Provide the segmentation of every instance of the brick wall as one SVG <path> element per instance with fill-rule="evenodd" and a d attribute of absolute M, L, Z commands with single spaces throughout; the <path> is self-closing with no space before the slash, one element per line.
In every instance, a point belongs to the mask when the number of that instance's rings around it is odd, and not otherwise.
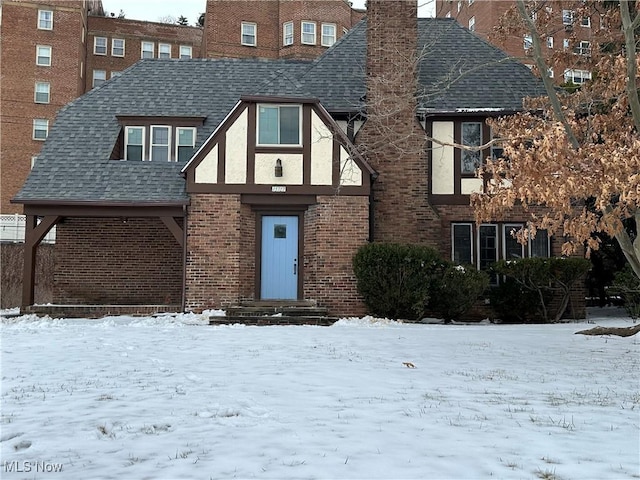
<path fill-rule="evenodd" d="M 128 218 L 125 223 L 121 218 L 66 218 L 57 227 L 57 237 L 55 250 L 54 303 L 65 304 L 181 304 L 183 271 L 182 249 L 165 225 L 158 218 Z"/>
<path fill-rule="evenodd" d="M 362 18 L 363 13 L 352 10 L 348 2 L 341 0 L 262 0 L 258 2 L 247 0 L 208 0 L 206 8 L 205 46 L 207 58 L 223 57 L 292 58 L 315 58 L 327 49 L 321 46 L 321 23 L 336 24 L 336 38 L 343 36 L 343 29 L 349 29 Z M 301 44 L 301 21 L 316 22 L 316 46 Z M 256 46 L 245 46 L 241 44 L 241 22 L 256 23 Z M 283 46 L 282 30 L 284 22 L 294 21 L 294 45 Z"/>
<path fill-rule="evenodd" d="M 240 195 L 228 194 L 192 194 L 187 225 L 187 243 L 188 247 L 186 273 L 186 309 L 197 311 L 212 308 L 223 308 L 238 302 L 242 288 L 241 283 L 240 255 L 241 235 L 241 210 Z M 244 276 L 249 273 L 245 269 Z M 248 247 L 245 240 L 244 246 Z"/>
<path fill-rule="evenodd" d="M 419 243 L 426 243 L 435 246 L 439 245 L 440 233 L 436 227 L 439 223 L 436 215 L 428 201 L 428 174 L 424 131 L 416 119 L 415 79 L 417 30 L 417 5 L 415 0 L 377 0 L 368 2 L 367 107 L 367 120 L 356 139 L 358 146 L 379 175 L 374 184 L 374 240 Z"/>
<path fill-rule="evenodd" d="M 49 131 L 52 126 L 57 110 L 82 93 L 81 63 L 84 55 L 81 33 L 86 26 L 86 15 L 80 1 L 57 2 L 49 4 L 29 1 L 4 1 L 2 5 L 2 21 L 0 53 L 1 97 L 0 121 L 2 125 L 2 134 L 0 138 L 0 152 L 2 176 L 1 180 L 0 213 L 22 213 L 22 206 L 8 203 L 24 182 L 31 168 L 31 158 L 39 153 L 44 142 L 32 139 L 34 118 L 49 120 Z M 36 45 L 51 46 L 51 66 L 36 66 Z M 35 103 L 35 82 L 50 83 L 50 94 L 49 103 Z M 53 30 L 38 29 L 38 9 L 53 11 Z"/>
<path fill-rule="evenodd" d="M 357 290 L 356 280 L 352 266 L 352 260 L 359 247 L 367 243 L 369 234 L 368 215 L 368 197 L 323 196 L 318 198 L 318 204 L 311 206 L 305 215 L 305 251 L 304 266 L 305 284 L 304 295 L 305 299 L 312 299 L 317 301 L 319 305 L 328 307 L 330 315 L 351 316 L 360 316 L 367 313 Z"/>
<path fill-rule="evenodd" d="M 90 16 L 88 21 L 89 25 L 89 32 L 87 44 L 87 59 L 86 92 L 92 88 L 93 70 L 104 70 L 108 80 L 113 72 L 121 72 L 141 59 L 141 46 L 143 41 L 154 42 L 154 58 L 158 58 L 159 52 L 158 44 L 163 43 L 171 46 L 171 58 L 180 58 L 180 46 L 192 46 L 192 58 L 200 58 L 203 32 L 202 28 L 106 17 Z M 95 55 L 94 50 L 94 41 L 95 37 L 107 38 L 107 51 L 105 55 Z M 112 50 L 112 42 L 113 38 L 124 40 L 125 44 L 125 52 L 124 57 L 114 56 Z"/>

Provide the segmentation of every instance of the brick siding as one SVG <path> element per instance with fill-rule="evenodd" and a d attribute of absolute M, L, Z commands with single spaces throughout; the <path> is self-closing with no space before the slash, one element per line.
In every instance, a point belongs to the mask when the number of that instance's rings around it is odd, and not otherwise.
<path fill-rule="evenodd" d="M 182 249 L 165 225 L 158 218 L 127 218 L 126 223 L 120 218 L 67 218 L 57 225 L 57 239 L 55 249 L 54 303 L 61 304 L 173 304 L 181 304 L 183 274 Z"/>

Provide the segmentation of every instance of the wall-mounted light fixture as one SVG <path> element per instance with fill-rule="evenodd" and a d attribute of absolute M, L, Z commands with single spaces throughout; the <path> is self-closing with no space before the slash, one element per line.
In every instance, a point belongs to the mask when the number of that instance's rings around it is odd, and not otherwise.
<path fill-rule="evenodd" d="M 277 159 L 276 161 L 274 175 L 275 173 L 275 177 L 282 177 L 283 175 L 283 170 L 282 163 L 281 159 Z"/>

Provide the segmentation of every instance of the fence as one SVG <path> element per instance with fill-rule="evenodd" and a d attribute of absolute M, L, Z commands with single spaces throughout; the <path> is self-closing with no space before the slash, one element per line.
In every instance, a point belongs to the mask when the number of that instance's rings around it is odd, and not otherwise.
<path fill-rule="evenodd" d="M 23 215 L 16 214 L 12 215 L 0 215 L 0 242 L 13 243 L 24 243 L 25 238 L 26 217 Z M 55 225 L 48 233 L 43 240 L 43 243 L 55 244 L 56 230 Z"/>

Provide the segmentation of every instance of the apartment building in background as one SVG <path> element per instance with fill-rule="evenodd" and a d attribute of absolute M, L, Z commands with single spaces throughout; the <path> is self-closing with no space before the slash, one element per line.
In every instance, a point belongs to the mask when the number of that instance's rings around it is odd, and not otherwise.
<path fill-rule="evenodd" d="M 141 59 L 173 59 L 235 57 L 313 59 L 321 54 L 364 16 L 364 12 L 352 9 L 349 2 L 342 0 L 262 0 L 258 9 L 255 1 L 207 0 L 206 5 L 205 28 L 191 27 L 105 16 L 102 0 L 1 0 L 0 5 L 0 38 L 1 102 L 0 121 L 2 128 L 0 139 L 0 212 L 3 216 L 21 214 L 23 206 L 10 202 L 23 184 L 53 126 L 58 110 L 73 100 L 112 78 Z"/>
<path fill-rule="evenodd" d="M 604 2 L 562 1 L 537 2 L 530 15 L 537 21 L 544 20 L 545 26 L 542 32 L 543 53 L 549 60 L 550 67 L 547 73 L 558 84 L 570 83 L 578 85 L 591 79 L 590 60 L 593 45 L 604 33 L 609 31 L 610 26 Z M 533 47 L 531 35 L 504 33 L 496 36 L 496 31 L 504 15 L 516 5 L 514 0 L 436 0 L 436 17 L 455 18 L 458 22 L 481 38 L 497 46 L 532 69 L 535 62 L 532 57 Z"/>

